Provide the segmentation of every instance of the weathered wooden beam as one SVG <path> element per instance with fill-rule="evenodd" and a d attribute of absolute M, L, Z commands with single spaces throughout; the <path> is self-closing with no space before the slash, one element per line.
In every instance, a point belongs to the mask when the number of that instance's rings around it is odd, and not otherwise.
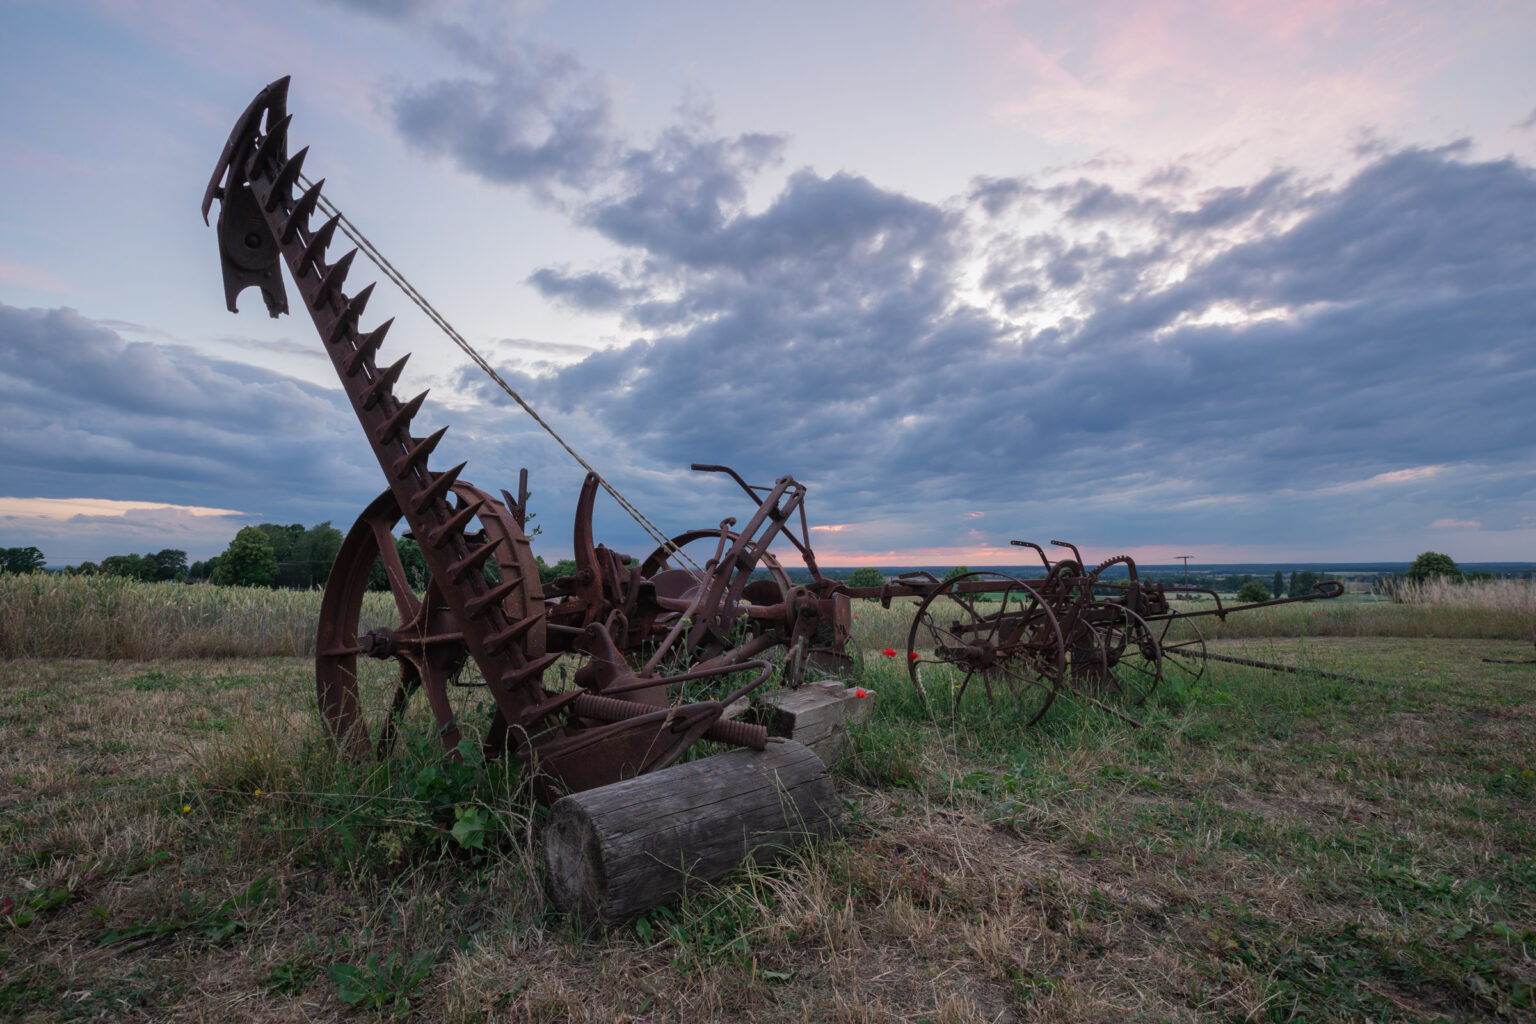
<path fill-rule="evenodd" d="M 828 764 L 838 760 L 846 746 L 846 732 L 849 724 L 867 719 L 872 707 L 871 692 L 861 688 L 845 688 L 839 683 L 809 683 L 797 689 L 771 691 L 755 698 L 752 719 L 768 728 L 769 735 L 790 738 L 811 748 Z"/>
<path fill-rule="evenodd" d="M 549 895 L 557 908 L 588 921 L 611 923 L 627 920 L 678 897 L 688 887 L 710 882 L 747 863 L 769 864 L 807 840 L 829 834 L 840 820 L 841 807 L 823 762 L 806 746 L 793 742 L 770 743 L 765 751 L 736 750 L 561 798 L 551 808 L 544 839 Z"/>

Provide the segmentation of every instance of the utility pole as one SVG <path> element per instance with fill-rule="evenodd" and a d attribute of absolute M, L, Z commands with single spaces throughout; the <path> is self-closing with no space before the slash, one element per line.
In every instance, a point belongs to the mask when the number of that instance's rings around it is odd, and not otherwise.
<path fill-rule="evenodd" d="M 1188 585 L 1189 581 L 1188 570 L 1188 566 L 1189 560 L 1194 556 L 1186 555 L 1174 556 L 1178 559 L 1182 560 L 1184 564 L 1184 585 Z"/>

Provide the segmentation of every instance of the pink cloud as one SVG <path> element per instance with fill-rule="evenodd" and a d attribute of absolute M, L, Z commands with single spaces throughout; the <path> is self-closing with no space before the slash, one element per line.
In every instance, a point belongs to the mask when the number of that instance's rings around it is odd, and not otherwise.
<path fill-rule="evenodd" d="M 68 293 L 71 289 L 63 279 L 45 270 L 0 257 L 0 281 L 30 289 L 60 294 Z"/>

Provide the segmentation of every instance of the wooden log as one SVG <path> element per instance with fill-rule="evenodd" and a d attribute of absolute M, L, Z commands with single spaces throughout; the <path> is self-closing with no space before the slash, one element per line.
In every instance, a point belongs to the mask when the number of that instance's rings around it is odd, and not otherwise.
<path fill-rule="evenodd" d="M 841 807 L 823 762 L 805 745 L 790 741 L 769 744 L 765 751 L 736 750 L 561 798 L 551 808 L 544 838 L 548 890 L 556 908 L 589 921 L 613 923 L 631 919 L 682 894 L 687 887 L 710 882 L 747 863 L 769 864 L 808 839 L 830 833 L 840 820 Z"/>
<path fill-rule="evenodd" d="M 790 738 L 812 748 L 828 765 L 834 762 L 845 752 L 847 725 L 868 720 L 873 703 L 870 692 L 861 688 L 846 688 L 835 682 L 808 684 L 798 689 L 771 691 L 754 698 L 753 719 L 768 728 L 769 735 Z"/>

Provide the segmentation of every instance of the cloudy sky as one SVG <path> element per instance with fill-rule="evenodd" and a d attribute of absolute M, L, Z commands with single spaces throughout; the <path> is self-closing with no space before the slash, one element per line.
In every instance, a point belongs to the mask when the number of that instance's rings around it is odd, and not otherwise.
<path fill-rule="evenodd" d="M 726 481 L 689 472 L 690 462 L 728 463 L 756 482 L 789 474 L 806 483 L 818 556 L 826 565 L 1016 563 L 1010 538 L 1077 540 L 1090 558 L 1128 551 L 1150 561 L 1401 561 L 1432 548 L 1464 561 L 1536 560 L 1536 5 L 1521 1 L 1171 0 L 1064 4 L 983 0 L 766 4 L 582 2 L 3 0 L 0 10 L 0 546 L 38 545 L 53 565 L 175 546 L 207 558 L 247 522 L 348 523 L 384 483 L 307 321 L 267 319 L 254 292 L 225 312 L 214 235 L 197 214 L 202 191 L 234 119 L 264 83 L 290 73 L 293 144 L 312 147 L 305 170 L 565 438 L 666 531 L 679 532 L 752 511 Z M 529 467 L 545 558 L 566 556 L 580 469 L 386 282 L 367 317 L 399 316 L 385 355 L 414 352 L 401 394 L 432 388 L 420 426 L 451 425 L 433 465 L 469 460 L 465 478 L 497 490 Z M 644 534 L 604 499 L 598 539 L 643 556 Z M 353 287 L 378 276 L 360 261 Z"/>

